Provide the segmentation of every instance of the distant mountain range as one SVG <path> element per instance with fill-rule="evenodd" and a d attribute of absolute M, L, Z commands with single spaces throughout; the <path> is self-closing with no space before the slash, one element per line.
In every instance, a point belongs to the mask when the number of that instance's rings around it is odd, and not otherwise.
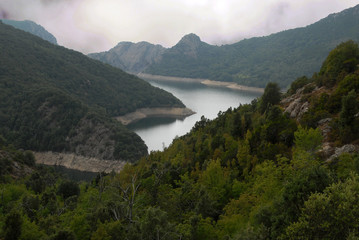
<path fill-rule="evenodd" d="M 171 94 L 160 89 L 153 87 L 148 83 L 119 69 L 89 58 L 78 52 L 54 45 L 33 35 L 4 24 L 0 22 L 0 134 L 17 148 L 41 151 L 67 152 L 102 159 L 135 161 L 148 152 L 141 138 L 112 118 L 132 112 L 140 108 L 161 107 L 185 107 L 180 101 Z"/>
<path fill-rule="evenodd" d="M 39 25 L 32 21 L 27 20 L 23 21 L 10 20 L 6 19 L 1 19 L 2 22 L 8 25 L 10 25 L 18 29 L 28 32 L 54 44 L 57 45 L 57 41 L 56 38 L 43 27 L 40 25 Z"/>
<path fill-rule="evenodd" d="M 115 48 L 103 53 L 88 55 L 94 58 L 131 72 L 143 72 L 156 75 L 197 78 L 205 78 L 220 81 L 230 81 L 249 86 L 263 87 L 270 81 L 279 83 L 282 88 L 286 88 L 299 76 L 305 75 L 310 76 L 319 70 L 321 64 L 331 49 L 340 43 L 351 39 L 359 43 L 359 5 L 357 6 L 329 16 L 309 26 L 284 31 L 264 37 L 257 37 L 243 40 L 233 44 L 220 46 L 210 45 L 201 41 L 199 37 L 194 34 L 185 35 L 173 48 L 165 49 L 157 45 L 154 51 L 156 45 L 146 44 L 146 49 L 152 49 L 148 55 L 144 48 L 134 47 L 138 44 L 126 43 L 131 49 L 122 47 L 125 43 L 119 43 Z M 142 66 L 137 68 L 131 66 Z"/>

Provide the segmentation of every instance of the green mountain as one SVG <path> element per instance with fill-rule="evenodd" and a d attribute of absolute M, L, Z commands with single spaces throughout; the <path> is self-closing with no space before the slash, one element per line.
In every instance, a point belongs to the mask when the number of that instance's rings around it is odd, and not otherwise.
<path fill-rule="evenodd" d="M 140 138 L 112 118 L 132 112 L 139 108 L 152 107 L 184 107 L 182 103 L 171 94 L 159 89 L 136 77 L 118 69 L 89 58 L 78 52 L 54 45 L 37 37 L 4 24 L 0 23 L 0 47 L 1 51 L 0 60 L 0 132 L 3 136 L 17 147 L 30 150 L 45 151 L 68 152 L 86 156 L 107 159 L 135 160 L 147 153 L 146 146 Z"/>
<path fill-rule="evenodd" d="M 166 240 L 179 239 L 234 239 L 357 239 L 359 235 L 357 229 L 359 221 L 359 47 L 355 42 L 349 41 L 336 46 L 324 61 L 318 73 L 311 78 L 300 77 L 292 83 L 287 93 L 282 94 L 278 85 L 274 83 L 267 84 L 263 96 L 247 104 L 220 113 L 214 121 L 203 118 L 195 124 L 189 133 L 174 140 L 172 144 L 162 152 L 152 152 L 135 164 L 125 166 L 119 175 L 101 173 L 90 183 L 77 183 L 59 178 L 49 170 L 33 167 L 34 160 L 30 152 L 17 151 L 0 139 L 0 239 L 162 239 Z"/>
<path fill-rule="evenodd" d="M 32 21 L 27 20 L 23 21 L 19 21 L 6 19 L 1 19 L 1 21 L 5 24 L 10 25 L 16 28 L 30 33 L 39 37 L 56 45 L 57 45 L 57 41 L 55 37 L 44 28 L 40 25 L 39 25 Z"/>
<path fill-rule="evenodd" d="M 220 46 L 211 46 L 201 41 L 198 37 L 193 34 L 186 36 L 176 45 L 163 53 L 160 60 L 149 66 L 145 71 L 146 73 L 179 77 L 202 78 L 221 81 L 232 81 L 244 85 L 259 87 L 263 87 L 270 81 L 279 83 L 280 87 L 285 88 L 298 76 L 310 76 L 320 68 L 320 64 L 325 58 L 329 51 L 342 42 L 350 39 L 359 42 L 359 5 L 357 6 L 329 16 L 311 25 L 302 28 L 298 28 L 281 32 L 264 37 L 259 37 L 246 39 L 234 44 Z"/>
<path fill-rule="evenodd" d="M 89 54 L 88 56 L 92 58 L 122 69 L 125 71 L 133 73 L 140 73 L 150 65 L 158 61 L 160 57 L 165 50 L 165 48 L 160 45 L 154 45 L 147 42 L 132 43 L 130 42 L 120 42 L 118 45 L 106 52 L 96 53 Z"/>

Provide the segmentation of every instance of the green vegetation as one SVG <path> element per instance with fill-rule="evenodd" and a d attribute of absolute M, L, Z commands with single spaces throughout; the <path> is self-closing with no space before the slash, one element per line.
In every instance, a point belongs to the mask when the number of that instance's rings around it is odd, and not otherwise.
<path fill-rule="evenodd" d="M 277 82 L 281 88 L 287 88 L 299 76 L 312 76 L 313 73 L 319 71 L 320 65 L 328 54 L 330 50 L 342 42 L 351 39 L 359 43 L 358 26 L 358 13 L 359 6 L 357 6 L 337 14 L 332 14 L 325 18 L 307 27 L 294 29 L 281 32 L 264 37 L 246 39 L 234 44 L 219 46 L 212 46 L 198 40 L 195 45 L 186 44 L 182 40 L 175 46 L 165 51 L 162 55 L 162 60 L 152 65 L 145 71 L 152 74 L 182 77 L 204 78 L 221 81 L 232 81 L 243 85 L 261 87 L 265 87 L 268 82 Z M 350 58 L 347 63 L 342 63 L 350 67 L 356 65 Z M 188 48 L 192 46 L 197 46 L 189 52 Z"/>
<path fill-rule="evenodd" d="M 135 161 L 147 153 L 146 147 L 142 139 L 111 118 L 128 113 L 144 107 L 183 107 L 182 103 L 172 95 L 162 90 L 151 86 L 141 79 L 110 66 L 88 58 L 80 53 L 51 44 L 33 35 L 17 30 L 10 26 L 0 23 L 0 123 L 0 133 L 10 142 L 19 148 L 41 151 L 51 150 L 72 152 L 82 155 L 110 159 L 119 159 Z"/>
<path fill-rule="evenodd" d="M 164 152 L 153 152 L 133 165 L 126 165 L 120 174 L 100 174 L 90 183 L 79 184 L 60 179 L 42 168 L 34 170 L 27 175 L 13 179 L 14 168 L 2 173 L 0 188 L 0 238 L 39 239 L 236 239 L 355 239 L 359 237 L 357 227 L 359 223 L 359 153 L 345 153 L 330 160 L 320 151 L 323 141 L 329 141 L 339 147 L 348 142 L 357 145 L 359 124 L 358 118 L 350 103 L 358 101 L 359 96 L 355 87 L 359 79 L 359 68 L 348 68 L 340 64 L 349 60 L 345 57 L 335 64 L 339 73 L 334 80 L 323 73 L 316 74 L 303 88 L 314 86 L 316 90 L 303 93 L 302 98 L 309 102 L 308 112 L 300 119 L 290 119 L 277 101 L 265 100 L 265 96 L 248 104 L 219 113 L 217 119 L 210 121 L 203 117 L 188 134 L 176 139 Z M 2 163 L 12 162 L 6 166 L 16 166 L 13 162 L 31 158 L 24 153 L 12 150 L 5 144 L 6 140 L 2 141 L 0 159 Z M 314 119 L 324 111 L 332 119 L 329 140 L 318 127 L 318 121 Z M 353 42 L 345 42 L 332 52 L 351 46 Z M 266 91 L 276 89 L 276 84 L 269 84 Z M 347 136 L 346 127 L 350 127 L 351 139 Z M 328 80 L 335 84 L 321 85 Z M 337 100 L 338 91 L 343 97 Z M 261 109 L 266 101 L 266 110 Z M 346 78 L 352 80 L 348 86 Z M 325 60 L 323 68 L 329 63 Z M 4 152 L 8 156 L 4 161 Z"/>

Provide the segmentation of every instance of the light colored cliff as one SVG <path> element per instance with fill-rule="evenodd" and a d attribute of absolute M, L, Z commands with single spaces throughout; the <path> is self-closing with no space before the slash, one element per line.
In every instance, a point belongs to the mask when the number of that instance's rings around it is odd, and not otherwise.
<path fill-rule="evenodd" d="M 94 172 L 106 172 L 108 173 L 112 171 L 119 173 L 123 167 L 127 163 L 123 161 L 103 160 L 95 158 L 81 156 L 70 153 L 45 152 L 33 152 L 36 159 L 36 164 L 41 164 L 53 166 L 55 165 L 77 170 L 83 171 Z"/>
<path fill-rule="evenodd" d="M 207 79 L 193 78 L 176 77 L 168 76 L 154 75 L 142 73 L 136 75 L 138 76 L 138 77 L 155 81 L 164 81 L 175 82 L 200 83 L 207 86 L 225 88 L 229 88 L 234 90 L 243 91 L 248 91 L 253 92 L 262 93 L 264 92 L 264 88 L 260 88 L 241 85 L 237 84 L 238 83 L 230 82 L 216 81 Z"/>

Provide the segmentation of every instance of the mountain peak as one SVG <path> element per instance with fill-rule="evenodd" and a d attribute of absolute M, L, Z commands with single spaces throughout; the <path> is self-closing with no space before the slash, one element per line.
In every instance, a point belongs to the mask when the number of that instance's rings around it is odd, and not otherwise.
<path fill-rule="evenodd" d="M 197 58 L 197 51 L 198 49 L 203 43 L 199 37 L 195 34 L 191 33 L 186 35 L 174 46 L 174 49 L 176 49 L 183 53 L 182 54 L 186 55 Z"/>
<path fill-rule="evenodd" d="M 200 37 L 193 33 L 191 33 L 186 35 L 178 42 L 177 46 L 178 45 L 185 45 L 197 48 L 202 42 L 200 38 Z"/>
<path fill-rule="evenodd" d="M 200 37 L 193 33 L 189 33 L 191 34 L 188 34 L 183 37 L 182 37 L 181 41 L 185 41 L 196 42 L 201 42 L 201 41 Z"/>
<path fill-rule="evenodd" d="M 41 38 L 56 45 L 57 45 L 57 41 L 55 37 L 50 33 L 42 26 L 32 21 L 28 20 L 20 21 L 5 19 L 0 19 L 4 24 L 10 25 L 18 29 L 28 32 Z"/>

